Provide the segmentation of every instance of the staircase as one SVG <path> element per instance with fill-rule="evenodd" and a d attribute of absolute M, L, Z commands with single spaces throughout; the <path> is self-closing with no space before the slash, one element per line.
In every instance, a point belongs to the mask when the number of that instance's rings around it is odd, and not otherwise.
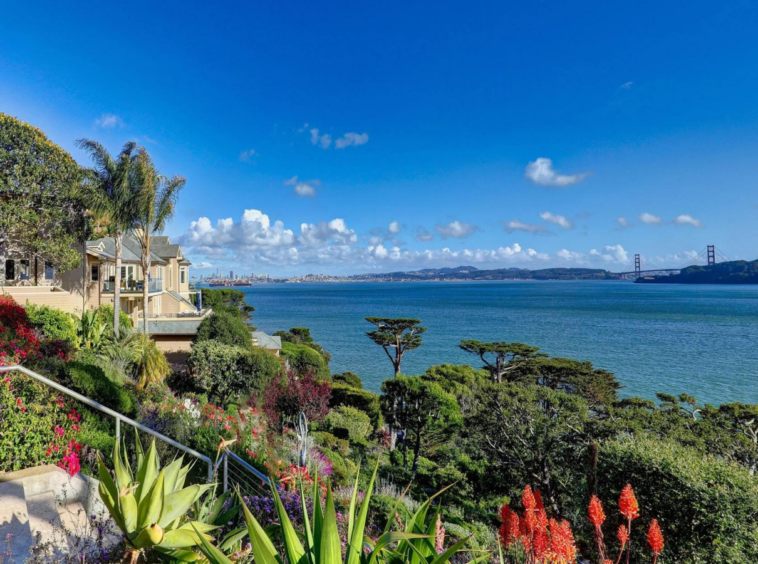
<path fill-rule="evenodd" d="M 78 474 L 72 478 L 63 470 L 55 466 L 43 466 L 15 472 L 0 473 L 0 552 L 10 550 L 14 560 L 20 564 L 29 556 L 32 546 L 48 545 L 51 556 L 80 552 L 83 539 L 93 544 L 97 534 L 92 515 L 99 516 L 106 515 L 107 511 L 100 500 L 97 491 L 98 481 Z M 119 540 L 109 537 L 106 544 Z"/>

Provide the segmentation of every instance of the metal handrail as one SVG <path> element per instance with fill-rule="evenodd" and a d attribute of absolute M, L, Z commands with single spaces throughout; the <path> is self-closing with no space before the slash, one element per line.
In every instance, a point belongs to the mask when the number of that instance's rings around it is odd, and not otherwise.
<path fill-rule="evenodd" d="M 189 454 L 204 462 L 208 468 L 208 482 L 212 481 L 214 473 L 214 463 L 210 458 L 127 417 L 59 384 L 37 373 L 18 365 L 0 367 L 0 373 L 19 371 L 97 410 L 113 417 L 116 421 L 116 442 L 120 441 L 121 434 L 120 425 L 122 421 L 141 431 L 149 434 L 167 443 L 172 446 Z M 261 474 L 251 467 L 258 475 Z"/>

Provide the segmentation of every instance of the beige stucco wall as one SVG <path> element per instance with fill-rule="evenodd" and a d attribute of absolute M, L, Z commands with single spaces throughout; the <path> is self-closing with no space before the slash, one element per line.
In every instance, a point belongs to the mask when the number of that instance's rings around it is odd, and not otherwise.
<path fill-rule="evenodd" d="M 174 351 L 187 352 L 191 352 L 191 344 L 194 336 L 189 335 L 185 336 L 171 335 L 160 335 L 152 334 L 151 337 L 161 351 L 166 352 Z"/>

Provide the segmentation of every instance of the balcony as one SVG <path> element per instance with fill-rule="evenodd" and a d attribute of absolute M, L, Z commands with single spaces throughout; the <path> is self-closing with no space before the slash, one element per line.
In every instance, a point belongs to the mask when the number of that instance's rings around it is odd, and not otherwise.
<path fill-rule="evenodd" d="M 142 294 L 143 290 L 143 281 L 126 280 L 128 281 L 121 281 L 121 293 L 127 294 L 132 293 Z M 148 281 L 148 293 L 159 293 L 163 291 L 163 279 L 152 279 Z M 115 289 L 115 281 L 103 281 L 103 293 L 114 293 Z"/>

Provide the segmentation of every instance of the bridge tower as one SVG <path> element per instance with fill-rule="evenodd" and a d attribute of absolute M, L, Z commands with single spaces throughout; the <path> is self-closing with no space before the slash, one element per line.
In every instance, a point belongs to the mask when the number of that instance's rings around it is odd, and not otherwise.
<path fill-rule="evenodd" d="M 640 254 L 635 254 L 634 260 L 635 264 L 635 278 L 640 278 L 641 276 L 641 258 Z"/>
<path fill-rule="evenodd" d="M 708 266 L 715 265 L 716 263 L 715 249 L 715 245 L 707 245 L 707 262 Z"/>

